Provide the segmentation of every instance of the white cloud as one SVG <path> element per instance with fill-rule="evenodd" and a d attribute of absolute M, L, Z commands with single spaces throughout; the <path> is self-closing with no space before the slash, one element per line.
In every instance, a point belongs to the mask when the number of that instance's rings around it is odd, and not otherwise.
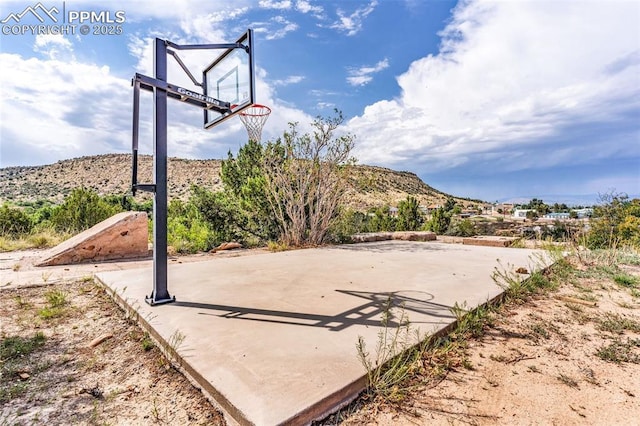
<path fill-rule="evenodd" d="M 339 8 L 337 11 L 338 17 L 338 21 L 334 22 L 330 27 L 347 33 L 348 36 L 352 36 L 361 31 L 364 19 L 375 10 L 378 3 L 374 0 L 367 5 L 354 11 L 353 13 L 347 14 Z"/>
<path fill-rule="evenodd" d="M 2 107 L 2 161 L 11 164 L 32 164 L 43 163 L 45 159 L 71 158 L 101 152 L 111 152 L 122 149 L 130 135 L 131 107 L 130 81 L 113 77 L 108 67 L 73 61 L 45 60 L 34 58 L 24 59 L 16 54 L 0 54 L 0 61 L 3 65 L 2 87 L 4 92 L 11 95 L 6 101 L 11 103 L 11 108 Z M 25 155 L 29 158 L 16 158 Z"/>
<path fill-rule="evenodd" d="M 373 80 L 373 74 L 377 73 L 389 67 L 389 62 L 387 58 L 385 58 L 377 63 L 372 67 L 368 66 L 364 66 L 359 68 L 353 68 L 348 71 L 349 75 L 347 78 L 348 83 L 353 86 L 361 86 L 365 85 L 369 83 Z"/>
<path fill-rule="evenodd" d="M 275 30 L 271 30 L 265 31 L 266 35 L 265 40 L 273 40 L 280 39 L 286 36 L 287 33 L 297 30 L 299 28 L 298 24 L 289 21 L 281 16 L 277 16 L 273 18 L 272 17 L 272 21 L 280 25 L 281 27 Z"/>
<path fill-rule="evenodd" d="M 595 157 L 620 156 L 638 136 L 638 126 L 630 124 L 629 117 L 640 109 L 640 87 L 637 76 L 640 71 L 640 22 L 637 3 L 580 1 L 572 2 L 471 2 L 460 3 L 444 31 L 440 53 L 417 60 L 397 79 L 401 92 L 398 98 L 381 101 L 367 107 L 361 116 L 353 118 L 348 124 L 349 130 L 358 136 L 357 156 L 363 162 L 390 165 L 402 163 L 414 170 L 427 170 L 433 173 L 456 167 L 487 167 L 502 171 L 592 161 Z M 611 130 L 607 140 L 593 138 L 589 130 L 594 126 L 609 126 Z M 355 83 L 367 80 L 354 75 Z"/>
<path fill-rule="evenodd" d="M 259 7 L 267 9 L 271 9 L 284 10 L 291 9 L 293 3 L 289 0 L 276 1 L 272 0 L 260 0 L 258 3 Z"/>
<path fill-rule="evenodd" d="M 36 37 L 34 47 L 41 56 L 30 53 L 19 55 L 0 52 L 1 75 L 0 80 L 4 96 L 0 100 L 0 133 L 2 137 L 0 166 L 39 164 L 86 155 L 129 151 L 131 142 L 132 96 L 131 75 L 121 76 L 122 70 L 115 72 L 98 60 L 88 60 L 84 57 L 73 58 L 73 41 L 60 37 Z M 182 44 L 229 42 L 241 34 L 234 34 L 229 41 L 228 19 L 242 17 L 249 2 L 242 0 L 234 1 L 234 8 L 228 8 L 228 2 L 172 2 L 161 0 L 154 3 L 154 7 L 140 6 L 140 2 L 124 2 L 115 0 L 109 6 L 109 10 L 126 9 L 128 21 L 156 19 L 144 32 L 127 35 L 126 46 L 137 63 L 131 71 L 153 76 L 153 39 L 158 37 Z M 202 128 L 202 110 L 169 100 L 168 134 L 169 138 L 169 155 L 191 158 L 222 158 L 230 150 L 234 151 L 247 140 L 246 131 L 238 119 L 234 118 L 206 132 Z M 266 71 L 256 68 L 257 102 L 270 106 L 273 111 L 263 133 L 264 140 L 280 136 L 289 122 L 311 123 L 312 117 L 278 99 L 266 81 Z M 153 110 L 151 93 L 142 91 L 140 109 L 140 150 L 146 154 L 151 154 Z M 221 51 L 188 50 L 177 53 L 196 77 Z M 174 84 L 197 90 L 173 58 L 167 57 L 169 80 Z M 298 27 L 280 16 L 268 22 L 283 28 L 271 34 L 276 37 Z M 73 7 L 95 7 L 96 3 L 78 0 Z M 302 76 L 290 76 L 285 82 L 292 85 L 302 80 Z M 218 12 L 206 13 L 217 8 Z"/>
<path fill-rule="evenodd" d="M 322 17 L 324 10 L 323 6 L 313 6 L 309 1 L 303 0 L 298 0 L 296 3 L 296 9 L 300 12 L 305 14 L 307 13 L 311 13 L 318 18 Z"/>
<path fill-rule="evenodd" d="M 316 104 L 316 108 L 319 109 L 323 110 L 328 109 L 332 109 L 336 108 L 336 104 L 335 103 L 327 102 L 319 102 Z"/>
<path fill-rule="evenodd" d="M 61 59 L 70 60 L 74 59 L 73 50 L 73 45 L 69 39 L 60 34 L 54 35 L 35 35 L 34 51 L 42 54 L 49 59 Z"/>
<path fill-rule="evenodd" d="M 297 75 L 293 75 L 283 79 L 271 81 L 274 86 L 285 86 L 299 83 L 305 79 L 305 77 L 303 76 Z"/>

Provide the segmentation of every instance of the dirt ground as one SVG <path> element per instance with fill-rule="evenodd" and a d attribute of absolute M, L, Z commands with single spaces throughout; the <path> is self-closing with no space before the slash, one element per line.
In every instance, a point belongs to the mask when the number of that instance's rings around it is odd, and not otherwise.
<path fill-rule="evenodd" d="M 464 367 L 452 368 L 438 380 L 426 379 L 414 386 L 400 405 L 393 405 L 361 401 L 342 410 L 340 423 L 348 425 L 531 424 L 592 424 L 613 425 L 637 424 L 640 412 L 640 257 L 636 255 L 627 264 L 577 264 L 558 289 L 524 302 L 509 304 L 496 315 L 482 337 L 469 340 Z M 222 416 L 192 384 L 167 361 L 146 334 L 112 302 L 99 285 L 88 279 L 26 288 L 0 289 L 0 425 L 132 424 L 213 425 L 225 424 Z"/>
<path fill-rule="evenodd" d="M 223 417 L 190 382 L 167 361 L 146 334 L 116 306 L 101 288 L 91 280 L 80 280 L 74 282 L 27 288 L 0 290 L 0 335 L 2 342 L 0 393 L 0 425 L 24 425 L 37 424 L 60 425 L 142 425 L 146 424 L 199 425 L 224 425 Z M 31 354 L 11 354 L 11 346 L 23 350 L 17 343 L 33 342 L 37 337 L 41 343 Z"/>
<path fill-rule="evenodd" d="M 586 266 L 573 259 L 575 268 L 556 290 L 520 303 L 509 303 L 499 312 L 480 338 L 469 339 L 464 365 L 448 371 L 443 378 L 427 378 L 415 386 L 400 405 L 372 403 L 346 408 L 341 424 L 350 425 L 582 425 L 638 425 L 640 417 L 640 265 L 640 258 L 636 256 L 631 265 L 604 265 L 596 263 Z"/>

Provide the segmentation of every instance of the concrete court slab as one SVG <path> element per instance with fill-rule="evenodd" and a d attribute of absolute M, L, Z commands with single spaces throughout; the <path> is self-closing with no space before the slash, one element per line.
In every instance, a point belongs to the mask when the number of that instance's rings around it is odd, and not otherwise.
<path fill-rule="evenodd" d="M 176 336 L 183 335 L 185 339 L 176 347 L 185 370 L 237 423 L 259 425 L 306 424 L 354 397 L 365 386 L 364 369 L 357 356 L 356 343 L 360 335 L 373 353 L 381 329 L 381 314 L 390 295 L 395 305 L 403 305 L 413 329 L 424 335 L 440 330 L 454 321 L 449 309 L 457 302 L 473 308 L 500 294 L 501 290 L 491 278 L 494 268 L 513 270 L 522 266 L 531 271 L 537 262 L 535 250 L 457 245 L 434 242 L 384 241 L 232 258 L 168 266 L 169 291 L 178 302 L 152 307 L 143 300 L 152 290 L 152 268 L 98 273 L 97 278 L 114 292 L 116 297 L 137 311 L 143 325 L 150 327 L 153 335 L 167 342 L 176 341 Z"/>
<path fill-rule="evenodd" d="M 127 260 L 92 263 L 83 263 L 71 265 L 63 265 L 40 267 L 36 265 L 48 250 L 32 249 L 28 250 L 0 253 L 0 289 L 27 286 L 62 283 L 71 280 L 94 276 L 98 272 L 147 268 L 152 268 L 152 258 L 137 260 Z M 267 250 L 254 249 L 252 250 L 236 250 L 211 254 L 207 253 L 177 257 L 173 256 L 169 258 L 169 264 L 178 264 L 195 262 L 244 255 L 249 252 L 253 255 L 264 254 Z"/>

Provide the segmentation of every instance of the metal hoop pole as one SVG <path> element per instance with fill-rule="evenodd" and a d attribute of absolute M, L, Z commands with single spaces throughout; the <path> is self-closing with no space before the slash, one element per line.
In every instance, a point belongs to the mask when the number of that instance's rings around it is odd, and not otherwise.
<path fill-rule="evenodd" d="M 154 177 L 155 189 L 153 207 L 153 293 L 144 300 L 151 305 L 156 305 L 176 301 L 169 294 L 167 287 L 167 209 L 168 204 L 167 181 L 167 91 L 156 87 L 154 91 Z M 167 48 L 165 40 L 155 38 L 154 65 L 155 78 L 162 81 L 167 81 Z"/>

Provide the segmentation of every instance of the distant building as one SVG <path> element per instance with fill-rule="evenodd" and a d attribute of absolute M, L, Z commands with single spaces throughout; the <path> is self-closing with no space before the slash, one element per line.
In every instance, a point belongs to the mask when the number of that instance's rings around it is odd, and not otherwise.
<path fill-rule="evenodd" d="M 389 215 L 392 217 L 397 217 L 398 215 L 398 208 L 394 207 L 390 207 L 389 210 Z"/>
<path fill-rule="evenodd" d="M 549 219 L 560 220 L 566 220 L 570 218 L 570 213 L 566 213 L 562 212 L 563 213 L 548 213 L 543 216 L 543 218 Z"/>
<path fill-rule="evenodd" d="M 528 212 L 533 211 L 535 210 L 531 209 L 515 209 L 514 208 L 512 217 L 517 218 L 521 218 L 526 219 L 527 215 Z"/>
<path fill-rule="evenodd" d="M 581 219 L 592 217 L 594 210 L 593 212 L 593 208 L 582 208 L 584 209 L 580 209 L 572 210 L 576 212 L 578 218 Z"/>

